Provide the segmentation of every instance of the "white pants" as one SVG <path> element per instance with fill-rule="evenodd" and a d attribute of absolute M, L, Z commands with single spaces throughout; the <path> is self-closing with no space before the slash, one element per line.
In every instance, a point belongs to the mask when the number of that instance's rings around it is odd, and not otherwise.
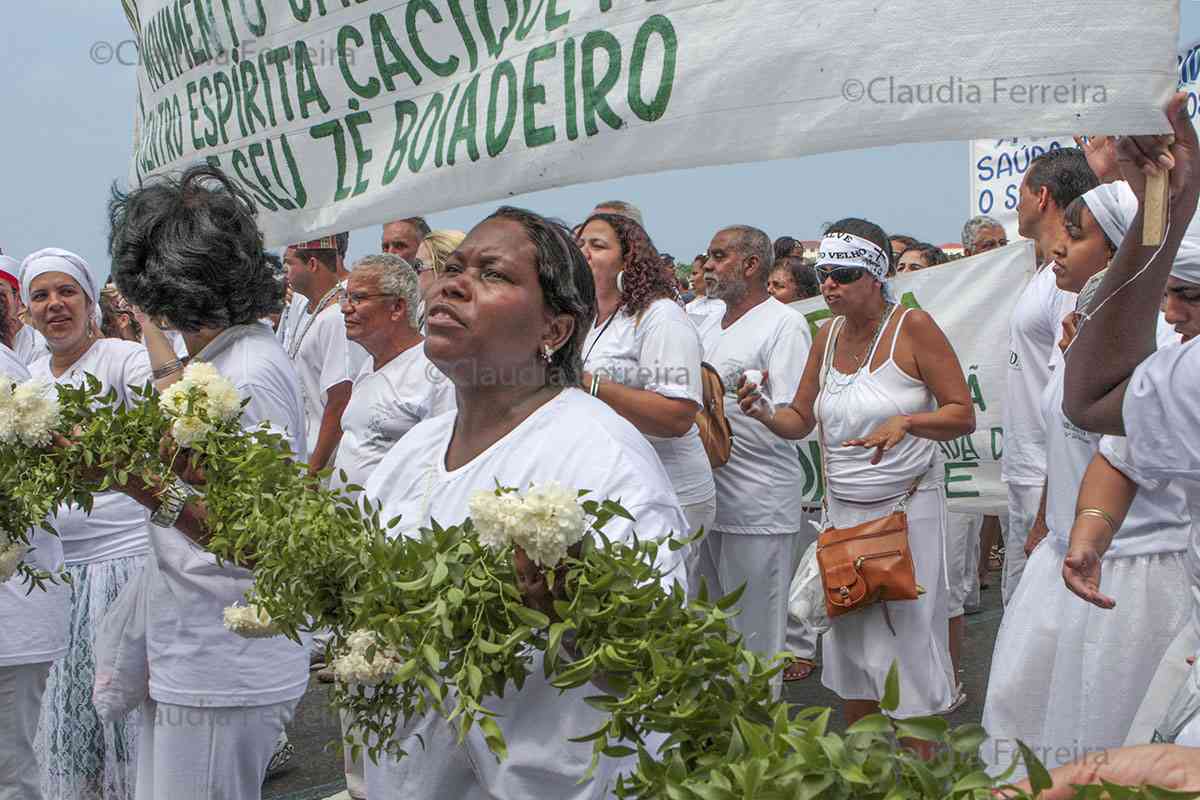
<path fill-rule="evenodd" d="M 783 651 L 788 617 L 787 608 L 791 581 L 797 565 L 796 541 L 800 534 L 746 535 L 715 531 L 704 540 L 700 571 L 708 585 L 710 598 L 726 595 L 746 583 L 746 588 L 737 605 L 738 613 L 731 621 L 734 628 L 743 635 L 745 646 L 765 657 L 772 657 Z"/>
<path fill-rule="evenodd" d="M 42 766 L 36 763 L 33 744 L 42 708 L 42 699 L 50 667 L 50 662 L 0 667 L 0 800 L 40 800 L 43 796 L 41 790 Z"/>
<path fill-rule="evenodd" d="M 1043 490 L 1042 486 L 1015 485 L 1009 482 L 1008 487 L 1009 506 L 1008 523 L 1005 533 L 1005 553 L 1001 584 L 1002 600 L 1006 606 L 1014 593 L 1024 571 L 1027 559 L 1024 548 L 1028 534 L 1035 522 Z"/>
<path fill-rule="evenodd" d="M 689 535 L 693 535 L 702 527 L 705 532 L 705 538 L 692 544 L 687 552 L 685 563 L 687 572 L 689 598 L 695 598 L 700 585 L 700 567 L 706 540 L 713 533 L 712 529 L 716 510 L 716 499 L 715 495 L 704 502 L 681 506 L 689 528 Z M 710 584 L 710 597 L 712 587 Z"/>
<path fill-rule="evenodd" d="M 291 719 L 300 699 L 270 705 L 251 707 L 186 707 L 148 700 L 142 707 L 142 729 L 140 734 L 136 800 L 260 800 L 267 767 L 280 734 Z"/>
<path fill-rule="evenodd" d="M 974 585 L 978 605 L 978 563 L 980 534 L 983 526 L 983 516 L 979 515 L 950 512 L 948 516 L 947 538 L 946 543 L 949 578 L 948 617 L 952 619 L 964 614 L 966 601 Z"/>

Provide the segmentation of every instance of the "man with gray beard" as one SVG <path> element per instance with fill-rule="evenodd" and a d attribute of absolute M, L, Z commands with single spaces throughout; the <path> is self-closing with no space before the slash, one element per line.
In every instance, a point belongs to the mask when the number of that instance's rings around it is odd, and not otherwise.
<path fill-rule="evenodd" d="M 718 494 L 715 528 L 703 539 L 691 583 L 703 576 L 711 595 L 729 593 L 746 584 L 733 625 L 743 634 L 747 646 L 770 657 L 784 649 L 789 588 L 799 557 L 813 536 L 804 537 L 800 490 L 803 481 L 794 443 L 778 436 L 740 411 L 736 388 L 748 371 L 752 382 L 762 385 L 763 400 L 775 407 L 789 404 L 796 393 L 812 342 L 806 319 L 769 295 L 766 284 L 773 264 L 772 240 L 763 231 L 747 226 L 733 226 L 719 231 L 711 241 L 704 266 L 706 296 L 725 302 L 724 314 L 713 314 L 700 325 L 705 361 L 715 367 L 725 384 L 725 410 L 734 435 L 730 461 L 713 471 Z M 809 634 L 789 643 L 798 662 L 811 673 L 816 640 Z"/>

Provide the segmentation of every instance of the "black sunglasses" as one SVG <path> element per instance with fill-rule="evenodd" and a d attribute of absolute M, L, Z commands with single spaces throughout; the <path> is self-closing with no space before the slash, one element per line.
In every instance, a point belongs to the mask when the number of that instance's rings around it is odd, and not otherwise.
<path fill-rule="evenodd" d="M 856 282 L 867 273 L 866 269 L 859 267 L 852 267 L 840 266 L 828 268 L 814 265 L 813 269 L 819 284 L 823 283 L 827 278 L 831 278 L 837 285 L 844 285 Z"/>

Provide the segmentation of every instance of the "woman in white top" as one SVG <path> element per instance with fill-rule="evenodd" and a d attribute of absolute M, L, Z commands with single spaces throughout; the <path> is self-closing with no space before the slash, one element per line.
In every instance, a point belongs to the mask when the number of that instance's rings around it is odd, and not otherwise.
<path fill-rule="evenodd" d="M 183 459 L 175 460 L 180 476 L 167 486 L 147 486 L 135 477 L 120 489 L 150 511 L 153 558 L 148 560 L 146 644 L 149 669 L 149 699 L 143 707 L 136 796 L 140 800 L 206 800 L 217 797 L 233 800 L 257 800 L 276 741 L 308 685 L 307 649 L 283 637 L 248 640 L 226 630 L 221 617 L 225 607 L 243 600 L 254 580 L 249 570 L 228 562 L 221 563 L 203 547 L 209 536 L 204 502 L 189 493 L 184 482 L 200 480 Z M 197 165 L 177 177 L 162 178 L 124 195 L 115 195 L 110 207 L 113 278 L 124 297 L 154 318 L 163 317 L 184 336 L 191 359 L 211 363 L 250 402 L 243 408 L 242 425 L 251 430 L 265 422 L 284 435 L 295 458 L 305 459 L 303 403 L 295 370 L 268 326 L 257 321 L 281 301 L 282 289 L 263 250 L 251 199 L 216 168 Z"/>
<path fill-rule="evenodd" d="M 604 532 L 618 542 L 633 536 L 664 538 L 687 527 L 665 471 L 644 437 L 606 405 L 580 391 L 582 345 L 596 311 L 591 274 L 568 229 L 529 212 L 504 207 L 473 229 L 447 262 L 428 294 L 426 354 L 455 384 L 458 411 L 420 422 L 385 456 L 366 487 L 366 495 L 382 503 L 384 516 L 400 515 L 399 534 L 413 537 L 434 518 L 442 525 L 458 524 L 467 516 L 469 498 L 475 491 L 549 481 L 591 490 L 593 497 L 619 499 L 637 521 L 617 521 Z M 507 741 L 508 757 L 498 763 L 476 727 L 459 746 L 454 728 L 435 714 L 413 721 L 396 743 L 409 753 L 400 760 L 385 758 L 367 765 L 369 797 L 417 800 L 597 800 L 607 797 L 619 760 L 603 757 L 593 779 L 580 784 L 591 757 L 591 743 L 569 741 L 600 726 L 605 716 L 583 700 L 599 690 L 587 686 L 561 693 L 549 685 L 537 654 L 523 688 L 487 700 Z M 663 546 L 658 553 L 668 580 L 686 581 L 680 555 Z"/>
<path fill-rule="evenodd" d="M 48 755 L 35 752 L 35 737 L 42 711 L 45 687 L 52 663 L 67 654 L 67 637 L 71 590 L 65 583 L 47 584 L 45 590 L 33 590 L 16 576 L 0 583 L 0 797 L 24 800 L 42 800 L 42 772 Z M 12 348 L 7 323 L 15 309 L 6 285 L 0 285 L 0 382 L 19 383 L 31 377 L 24 364 Z M 58 538 L 42 530 L 34 530 L 29 542 L 32 549 L 24 561 L 29 567 L 58 575 L 63 571 L 62 543 Z"/>
<path fill-rule="evenodd" d="M 72 594 L 68 653 L 53 666 L 46 686 L 45 712 L 36 747 L 45 764 L 44 792 L 47 798 L 98 800 L 122 800 L 133 797 L 138 723 L 136 718 L 103 724 L 92 705 L 92 686 L 95 675 L 94 641 L 97 624 L 123 587 L 141 571 L 149 548 L 146 518 L 141 506 L 116 490 L 96 494 L 90 513 L 76 506 L 62 505 L 51 522 L 61 538 Z M 146 350 L 138 343 L 100 337 L 92 319 L 98 296 L 95 278 L 85 260 L 68 251 L 49 248 L 31 254 L 23 262 L 20 275 L 22 294 L 36 328 L 45 336 L 50 352 L 30 365 L 31 374 L 50 383 L 80 386 L 90 374 L 100 381 L 103 393 L 113 389 L 125 406 L 135 402 L 131 387 L 143 387 L 152 377 Z"/>
<path fill-rule="evenodd" d="M 600 213 L 587 218 L 577 240 L 592 272 L 596 288 L 597 314 L 584 346 L 582 387 L 598 397 L 645 435 L 665 467 L 692 531 L 711 528 L 715 513 L 715 488 L 711 468 L 694 420 L 703 403 L 700 366 L 702 351 L 700 337 L 685 311 L 675 301 L 674 280 L 660 267 L 660 257 L 646 232 L 636 221 L 620 215 Z"/>
<path fill-rule="evenodd" d="M 1103 557 L 1103 591 L 1123 598 L 1119 609 L 1100 609 L 1079 600 L 1062 581 L 1073 565 L 1064 563 L 1072 537 L 1084 535 L 1094 522 L 1107 527 L 1107 520 L 1087 500 L 1096 490 L 1080 493 L 1085 480 L 1119 486 L 1129 470 L 1125 439 L 1087 433 L 1070 422 L 1062 412 L 1063 382 L 1062 358 L 1052 359 L 1052 379 L 1043 396 L 1047 452 L 1046 523 L 1049 535 L 1033 549 L 997 636 L 982 724 L 994 741 L 983 748 L 984 760 L 1001 771 L 1017 756 L 1012 742 L 1020 738 L 1050 767 L 1059 766 L 1083 754 L 1121 745 L 1163 654 L 1185 622 L 1188 609 L 1186 551 L 1191 526 L 1184 493 L 1179 486 L 1165 482 L 1137 494 Z M 1125 184 L 1102 184 L 1068 206 L 1064 213 L 1067 235 L 1054 254 L 1059 288 L 1080 295 L 1083 311 L 1092 292 L 1083 291 L 1086 283 L 1105 266 L 1130 225 L 1137 203 L 1123 204 Z M 1073 330 L 1067 325 L 1066 347 Z"/>
<path fill-rule="evenodd" d="M 739 391 L 741 408 L 783 437 L 799 439 L 819 425 L 827 477 L 825 525 L 847 528 L 887 515 L 914 486 L 919 487 L 907 505 L 909 539 L 918 582 L 926 591 L 917 600 L 887 604 L 894 634 L 880 604 L 837 618 L 824 639 L 822 681 L 845 700 L 844 711 L 848 724 L 878 709 L 889 667 L 898 662 L 901 700 L 894 715 L 901 718 L 945 712 L 956 699 L 956 685 L 947 644 L 948 583 L 945 562 L 946 505 L 942 459 L 935 443 L 968 434 L 974 429 L 974 412 L 960 364 L 943 332 L 925 311 L 898 308 L 887 282 L 889 240 L 879 226 L 862 219 L 846 219 L 829 226 L 815 268 L 825 301 L 836 317 L 819 330 L 793 403 L 770 414 L 757 402 L 756 385 L 744 384 Z"/>

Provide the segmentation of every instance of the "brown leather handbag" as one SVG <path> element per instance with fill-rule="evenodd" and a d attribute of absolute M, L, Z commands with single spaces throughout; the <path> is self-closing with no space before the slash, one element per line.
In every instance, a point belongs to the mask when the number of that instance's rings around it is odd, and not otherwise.
<path fill-rule="evenodd" d="M 892 627 L 886 607 L 886 601 L 916 600 L 922 591 L 917 582 L 908 537 L 906 505 L 919 485 L 919 480 L 891 514 L 848 528 L 828 528 L 818 536 L 816 556 L 824 589 L 827 613 L 830 619 L 864 608 L 876 602 L 883 602 L 888 625 Z"/>
<path fill-rule="evenodd" d="M 701 369 L 703 406 L 696 417 L 699 434 L 711 467 L 716 468 L 724 465 L 730 458 L 733 441 L 732 429 L 724 411 L 725 388 L 722 380 L 716 369 L 706 362 L 701 362 Z"/>

